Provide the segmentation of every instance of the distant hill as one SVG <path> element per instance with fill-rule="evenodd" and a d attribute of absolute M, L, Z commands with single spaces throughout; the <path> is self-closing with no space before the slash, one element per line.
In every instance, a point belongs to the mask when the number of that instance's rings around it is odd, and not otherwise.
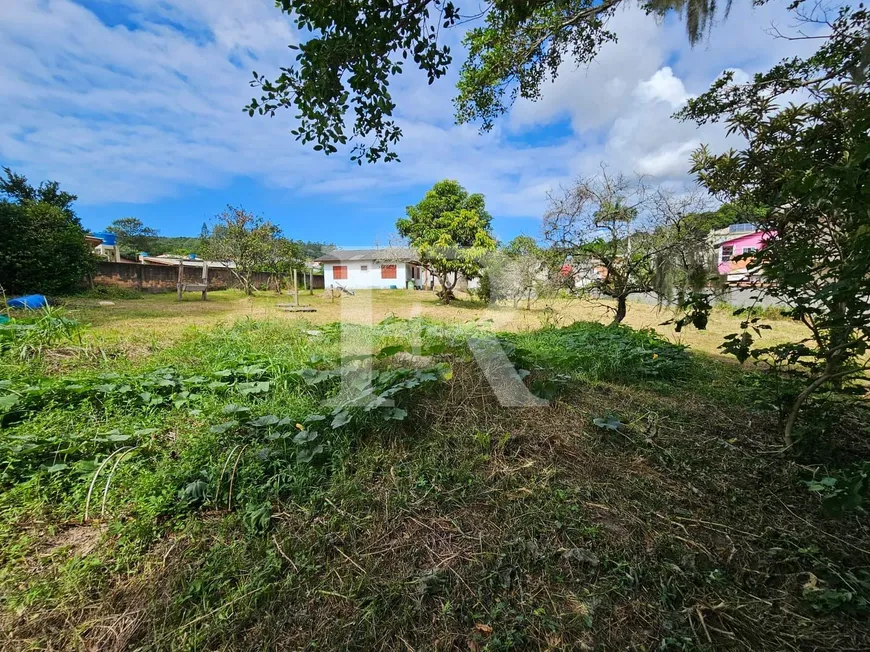
<path fill-rule="evenodd" d="M 187 255 L 192 253 L 199 254 L 202 247 L 202 240 L 198 237 L 161 237 L 153 237 L 153 243 L 149 247 L 148 253 L 151 255 L 172 254 L 181 255 Z"/>

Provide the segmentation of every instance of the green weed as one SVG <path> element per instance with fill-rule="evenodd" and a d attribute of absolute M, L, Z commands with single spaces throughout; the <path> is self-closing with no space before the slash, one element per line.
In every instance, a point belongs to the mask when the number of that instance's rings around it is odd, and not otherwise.
<path fill-rule="evenodd" d="M 34 317 L 27 313 L 15 316 L 0 325 L 0 357 L 4 356 L 22 361 L 40 357 L 45 351 L 62 343 L 67 344 L 79 342 L 80 324 L 67 316 L 63 309 L 51 306 L 45 306 Z"/>
<path fill-rule="evenodd" d="M 389 318 L 374 327 L 243 321 L 207 330 L 190 328 L 181 340 L 138 359 L 104 359 L 68 374 L 10 360 L 0 390 L 0 622 L 16 641 L 12 648 L 401 650 L 414 649 L 679 649 L 817 647 L 857 647 L 862 638 L 865 591 L 849 545 L 867 549 L 860 525 L 844 518 L 830 526 L 803 473 L 753 449 L 730 424 L 770 417 L 764 405 L 711 413 L 704 401 L 723 390 L 742 397 L 735 366 L 723 371 L 648 333 L 583 324 L 504 337 L 515 364 L 532 372 L 528 382 L 552 383 L 556 392 L 583 379 L 596 384 L 539 409 L 499 407 L 471 363 L 465 340 L 487 324 L 447 326 L 427 320 Z M 342 358 L 347 343 L 359 344 L 360 354 Z M 793 516 L 770 497 L 779 497 L 800 514 Z M 804 587 L 810 568 L 818 581 Z"/>
<path fill-rule="evenodd" d="M 578 322 L 570 326 L 505 336 L 504 340 L 515 347 L 511 355 L 518 365 L 529 370 L 543 370 L 591 381 L 613 381 L 630 383 L 654 379 L 670 380 L 687 377 L 692 360 L 683 346 L 672 344 L 651 330 L 635 330 L 625 326 L 606 326 L 592 322 Z"/>

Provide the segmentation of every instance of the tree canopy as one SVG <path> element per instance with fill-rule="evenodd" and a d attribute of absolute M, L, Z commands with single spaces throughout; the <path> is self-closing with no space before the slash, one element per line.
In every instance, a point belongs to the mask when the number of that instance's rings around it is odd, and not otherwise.
<path fill-rule="evenodd" d="M 4 165 L 3 170 L 5 178 L 0 178 L 0 196 L 5 196 L 11 201 L 21 205 L 31 202 L 36 202 L 51 205 L 61 210 L 70 218 L 77 219 L 71 205 L 77 200 L 77 196 L 68 192 L 61 190 L 58 181 L 43 181 L 37 186 L 32 186 L 24 175 L 17 174 Z"/>
<path fill-rule="evenodd" d="M 832 382 L 864 372 L 863 356 L 870 345 L 870 114 L 870 84 L 868 80 L 870 15 L 861 5 L 856 11 L 844 6 L 830 17 L 819 4 L 802 13 L 801 2 L 795 3 L 800 19 L 823 27 L 819 48 L 811 57 L 787 59 L 746 83 L 736 83 L 732 72 L 725 72 L 707 93 L 691 100 L 679 116 L 699 123 L 721 120 L 748 143 L 743 149 L 715 154 L 704 146 L 695 153 L 693 170 L 701 184 L 724 200 L 765 207 L 757 219 L 765 238 L 765 247 L 751 255 L 753 265 L 762 267 L 764 283 L 757 287 L 759 294 L 775 297 L 791 307 L 790 315 L 808 327 L 807 340 L 777 347 L 755 348 L 751 320 L 744 322 L 744 333 L 731 335 L 724 348 L 744 360 L 751 356 L 794 365 L 811 372 L 811 380 L 796 399 L 784 426 L 785 443 L 790 444 L 798 410 L 812 392 Z"/>
<path fill-rule="evenodd" d="M 608 18 L 630 0 L 497 0 L 464 13 L 453 0 L 348 0 L 338 3 L 313 0 L 278 0 L 275 5 L 293 19 L 298 30 L 311 38 L 290 48 L 296 51 L 295 61 L 281 68 L 277 77 L 253 72 L 252 86 L 261 90 L 260 96 L 244 107 L 247 113 L 274 116 L 279 110 L 294 107 L 299 124 L 292 132 L 303 144 L 313 143 L 314 150 L 330 154 L 354 140 L 350 157 L 358 163 L 397 160 L 395 147 L 403 135 L 392 114 L 396 108 L 389 86 L 391 77 L 404 73 L 406 66 L 417 67 L 431 84 L 446 74 L 454 59 L 448 46 L 440 42 L 441 31 L 478 22 L 464 37 L 469 56 L 461 68 L 456 105 L 457 122 L 479 122 L 487 130 L 517 96 L 538 100 L 544 80 L 555 78 L 563 60 L 582 66 L 592 61 L 604 43 L 619 37 L 607 27 Z M 654 18 L 675 11 L 685 15 L 688 37 L 693 44 L 710 27 L 717 8 L 716 0 L 649 0 L 640 4 Z"/>
<path fill-rule="evenodd" d="M 5 178 L 0 179 L 0 250 L 0 282 L 7 293 L 19 294 L 34 292 L 49 294 L 61 294 L 73 291 L 93 268 L 94 258 L 85 239 L 85 232 L 71 207 L 77 196 L 61 190 L 57 181 L 44 181 L 36 188 L 23 176 L 4 168 Z"/>
<path fill-rule="evenodd" d="M 632 178 L 622 174 L 611 175 L 604 167 L 600 174 L 580 179 L 571 187 L 550 196 L 550 204 L 544 220 L 544 234 L 555 250 L 562 252 L 566 264 L 570 266 L 579 287 L 616 300 L 614 322 L 620 323 L 627 314 L 627 300 L 631 295 L 649 293 L 668 298 L 673 284 L 687 285 L 699 275 L 705 278 L 709 267 L 704 260 L 711 248 L 707 243 L 706 221 L 699 219 L 705 200 L 694 194 L 678 195 L 660 189 L 652 190 L 642 178 Z"/>
<path fill-rule="evenodd" d="M 231 265 L 230 269 L 241 283 L 246 294 L 253 293 L 252 273 L 256 271 L 270 271 L 275 263 L 277 242 L 282 237 L 280 228 L 268 221 L 252 214 L 239 207 L 227 206 L 226 210 L 217 215 L 204 254 L 208 257 Z"/>
<path fill-rule="evenodd" d="M 146 226 L 140 219 L 133 217 L 125 217 L 114 220 L 105 230 L 117 236 L 118 244 L 124 254 L 134 258 L 142 252 L 147 252 L 155 255 L 154 248 L 158 234 L 157 230 Z"/>
<path fill-rule="evenodd" d="M 471 194 L 456 181 L 444 180 L 436 183 L 418 204 L 406 208 L 407 217 L 397 220 L 397 229 L 402 236 L 407 238 L 420 256 L 422 261 L 438 278 L 442 288 L 441 295 L 446 304 L 453 298 L 453 292 L 459 273 L 470 279 L 478 275 L 484 253 L 496 247 L 496 241 L 490 233 L 491 215 L 486 211 L 484 197 L 480 194 Z"/>

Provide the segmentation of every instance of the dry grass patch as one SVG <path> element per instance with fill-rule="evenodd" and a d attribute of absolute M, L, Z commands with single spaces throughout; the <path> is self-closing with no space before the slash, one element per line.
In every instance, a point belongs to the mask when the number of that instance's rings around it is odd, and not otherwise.
<path fill-rule="evenodd" d="M 447 323 L 464 323 L 477 320 L 492 320 L 492 330 L 505 331 L 533 330 L 550 323 L 564 325 L 576 321 L 597 321 L 608 323 L 612 317 L 606 302 L 572 299 L 535 302 L 531 310 L 513 309 L 508 306 L 492 307 L 467 297 L 444 307 L 431 292 L 396 290 L 363 291 L 331 301 L 318 290 L 314 295 L 300 294 L 300 302 L 318 308 L 316 313 L 286 313 L 277 308 L 277 304 L 288 300 L 264 291 L 250 298 L 237 291 L 213 292 L 208 302 L 187 299 L 179 304 L 171 294 L 146 295 L 140 300 L 118 300 L 114 306 L 100 307 L 95 300 L 70 300 L 68 305 L 74 317 L 93 326 L 93 342 L 141 349 L 150 346 L 164 348 L 182 337 L 186 329 L 216 327 L 239 319 L 300 321 L 321 324 L 343 321 L 362 324 L 376 323 L 391 314 L 404 319 L 421 316 Z M 713 311 L 706 331 L 687 330 L 680 334 L 675 333 L 672 326 L 660 325 L 673 315 L 669 310 L 645 303 L 631 303 L 625 323 L 635 328 L 652 328 L 671 340 L 689 345 L 696 350 L 717 355 L 724 335 L 738 331 L 740 319 L 723 310 Z M 772 331 L 765 332 L 765 340 L 771 344 L 799 339 L 805 336 L 804 327 L 789 320 L 775 320 Z"/>

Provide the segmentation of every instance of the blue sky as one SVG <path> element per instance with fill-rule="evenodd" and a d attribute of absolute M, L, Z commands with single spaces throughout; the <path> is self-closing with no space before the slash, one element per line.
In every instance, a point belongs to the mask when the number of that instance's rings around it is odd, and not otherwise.
<path fill-rule="evenodd" d="M 748 75 L 794 51 L 795 44 L 772 38 L 765 30 L 774 24 L 787 31 L 790 23 L 783 4 L 773 3 L 754 9 L 744 0 L 704 43 L 690 49 L 679 19 L 657 24 L 636 7 L 618 11 L 612 23 L 621 40 L 606 46 L 594 64 L 581 70 L 567 62 L 538 103 L 519 101 L 490 134 L 480 135 L 474 126 L 453 124 L 452 102 L 456 72 L 432 86 L 412 70 L 391 84 L 405 137 L 400 147 L 401 163 L 355 166 L 344 152 L 327 158 L 299 145 L 289 133 L 294 124 L 291 112 L 272 118 L 250 118 L 240 110 L 253 94 L 248 85 L 252 68 L 269 74 L 292 59 L 286 44 L 299 40 L 289 20 L 268 0 L 217 2 L 210 0 L 27 0 L 4 4 L 0 16 L 0 162 L 36 180 L 55 179 L 80 198 L 76 208 L 86 228 L 99 230 L 118 217 L 136 216 L 166 235 L 196 235 L 227 204 L 240 205 L 279 224 L 290 237 L 349 245 L 385 243 L 394 232 L 395 220 L 438 179 L 455 178 L 471 191 L 485 193 L 497 236 L 505 240 L 522 233 L 538 237 L 548 192 L 599 169 L 602 161 L 614 170 L 646 174 L 656 182 L 678 188 L 692 182 L 686 173 L 690 152 L 703 142 L 718 150 L 732 145 L 718 124 L 700 129 L 668 117 L 690 96 L 703 91 L 723 69 L 734 68 Z M 459 56 L 459 33 L 447 34 Z"/>

